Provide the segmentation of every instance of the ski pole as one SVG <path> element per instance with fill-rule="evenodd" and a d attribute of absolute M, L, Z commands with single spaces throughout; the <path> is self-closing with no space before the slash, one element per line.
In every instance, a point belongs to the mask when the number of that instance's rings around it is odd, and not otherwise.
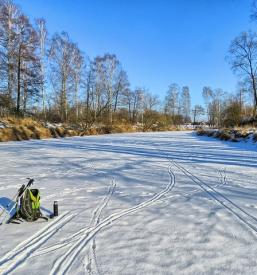
<path fill-rule="evenodd" d="M 30 187 L 34 182 L 34 179 L 30 178 L 27 178 L 29 181 L 26 186 L 23 184 L 18 191 L 17 196 L 15 203 L 11 209 L 10 208 L 9 214 L 11 214 L 11 212 L 12 212 L 14 208 L 16 208 L 19 202 L 20 197 L 22 196 L 26 189 Z M 0 225 L 2 224 L 5 219 L 7 215 L 7 214 L 8 213 L 3 210 L 3 214 L 5 212 L 5 215 L 3 220 Z M 8 203 L 10 204 L 9 206 L 11 205 L 12 202 Z M 2 214 L 2 213 L 1 213 L 0 218 Z M 7 207 L 7 208 L 8 209 L 9 207 Z"/>

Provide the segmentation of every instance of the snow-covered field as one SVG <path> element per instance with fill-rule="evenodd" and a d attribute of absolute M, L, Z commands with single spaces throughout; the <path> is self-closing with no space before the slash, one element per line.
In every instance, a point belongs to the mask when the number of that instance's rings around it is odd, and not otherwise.
<path fill-rule="evenodd" d="M 35 187 L 40 188 L 42 200 L 42 211 L 47 215 L 52 209 L 53 201 L 58 200 L 60 216 L 47 222 L 23 223 L 19 225 L 12 224 L 0 226 L 0 274 L 159 274 L 257 274 L 257 146 L 251 144 L 224 142 L 209 137 L 199 137 L 190 132 L 166 132 L 164 133 L 145 133 L 98 136 L 2 143 L 0 145 L 0 205 L 4 206 L 22 184 L 27 182 L 26 177 L 35 177 Z"/>

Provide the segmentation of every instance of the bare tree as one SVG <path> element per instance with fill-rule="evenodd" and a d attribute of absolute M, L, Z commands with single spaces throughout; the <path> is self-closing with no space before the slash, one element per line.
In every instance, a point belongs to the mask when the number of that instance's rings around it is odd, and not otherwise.
<path fill-rule="evenodd" d="M 190 122 L 190 118 L 191 104 L 191 100 L 189 88 L 188 86 L 184 86 L 183 88 L 182 86 L 182 92 L 180 98 L 180 107 L 182 115 L 184 118 L 186 122 Z"/>
<path fill-rule="evenodd" d="M 165 112 L 171 114 L 172 114 L 173 117 L 177 114 L 179 113 L 179 86 L 175 83 L 174 83 L 170 85 L 166 96 L 165 99 Z"/>
<path fill-rule="evenodd" d="M 17 93 L 16 104 L 16 108 L 17 112 L 20 112 L 22 101 L 24 106 L 26 106 L 28 91 L 32 95 L 38 94 L 39 76 L 39 60 L 36 52 L 38 44 L 38 37 L 36 32 L 30 23 L 28 18 L 24 15 L 20 15 L 18 19 L 16 29 L 15 50 L 14 54 L 15 62 L 15 69 L 17 73 L 17 82 L 16 89 Z M 23 99 L 22 96 L 22 90 L 23 92 Z"/>
<path fill-rule="evenodd" d="M 144 103 L 144 109 L 147 110 L 151 110 L 151 111 L 159 105 L 160 101 L 158 96 L 146 91 L 145 90 L 144 96 L 144 100 L 143 105 Z"/>
<path fill-rule="evenodd" d="M 196 121 L 199 116 L 204 114 L 204 108 L 200 105 L 195 105 L 192 111 L 193 113 L 193 123 L 195 126 L 196 122 Z"/>
<path fill-rule="evenodd" d="M 225 100 L 227 93 L 223 90 L 219 88 L 217 89 L 213 89 L 209 87 L 204 87 L 203 90 L 202 95 L 204 99 L 205 102 L 209 125 L 213 125 L 220 126 L 222 121 L 221 118 L 223 110 Z"/>
<path fill-rule="evenodd" d="M 134 93 L 131 89 L 128 88 L 124 90 L 122 94 L 121 103 L 124 108 L 127 108 L 128 112 L 128 118 L 131 122 L 132 121 L 132 117 L 133 117 L 132 113 L 132 109 Z"/>
<path fill-rule="evenodd" d="M 247 32 L 243 32 L 237 37 L 233 40 L 230 46 L 229 50 L 229 54 L 227 58 L 230 64 L 233 71 L 239 73 L 243 77 L 247 78 L 251 84 L 252 91 L 254 100 L 253 107 L 253 117 L 257 116 L 256 115 L 257 101 L 257 86 L 256 82 L 257 64 L 257 34 L 253 32 L 249 31 Z"/>
<path fill-rule="evenodd" d="M 239 103 L 240 109 L 240 117 L 242 121 L 245 117 L 246 119 L 247 114 L 246 110 L 246 106 L 249 102 L 249 93 L 252 97 L 252 94 L 253 93 L 249 92 L 249 82 L 247 81 L 238 81 L 237 85 L 236 94 L 236 99 Z M 250 101 L 252 101 L 251 99 Z"/>
<path fill-rule="evenodd" d="M 114 86 L 114 112 L 116 112 L 118 107 L 119 99 L 122 93 L 128 89 L 130 85 L 128 79 L 127 73 L 122 69 L 117 73 L 117 75 Z"/>
<path fill-rule="evenodd" d="M 80 87 L 81 82 L 82 70 L 84 60 L 81 52 L 77 45 L 73 44 L 72 58 L 73 60 L 72 70 L 74 83 L 74 99 L 76 114 L 76 119 L 78 119 L 79 113 L 79 106 L 78 95 Z"/>
<path fill-rule="evenodd" d="M 99 56 L 94 59 L 94 65 L 96 77 L 96 103 L 97 109 L 96 107 L 97 112 L 108 107 L 109 123 L 113 123 L 112 122 L 113 100 L 114 92 L 115 79 L 119 70 L 120 63 L 116 56 L 108 53 L 103 56 Z M 104 108 L 100 107 L 103 106 Z"/>
<path fill-rule="evenodd" d="M 88 59 L 85 63 L 85 65 L 83 69 L 82 81 L 82 85 L 85 92 L 84 97 L 86 110 L 88 110 L 91 108 L 93 108 L 94 98 L 95 77 L 94 72 L 94 66 L 93 62 Z"/>
<path fill-rule="evenodd" d="M 161 119 L 169 124 L 183 122 L 182 112 L 185 120 L 189 120 L 190 114 L 190 95 L 188 87 L 183 87 L 181 97 L 179 85 L 171 84 L 167 93 L 165 104 L 166 113 L 161 115 L 158 111 L 160 98 L 141 87 L 131 90 L 127 74 L 116 55 L 108 53 L 90 60 L 85 61 L 85 56 L 74 42 L 70 38 L 66 31 L 55 35 L 48 41 L 46 23 L 42 18 L 36 19 L 35 25 L 32 25 L 28 17 L 10 0 L 0 0 L 0 116 L 6 108 L 15 110 L 22 115 L 29 109 L 36 112 L 53 121 L 70 121 L 74 118 L 85 128 L 95 123 L 104 124 L 112 124 L 114 119 L 136 123 L 141 122 L 144 131 L 158 126 Z"/>
<path fill-rule="evenodd" d="M 202 95 L 205 103 L 207 115 L 209 124 L 210 124 L 211 119 L 210 108 L 210 104 L 212 100 L 213 96 L 213 92 L 214 93 L 211 87 L 210 87 L 204 86 L 206 87 L 203 87 Z"/>
<path fill-rule="evenodd" d="M 143 124 L 143 108 L 144 92 L 145 92 L 144 88 L 138 87 L 132 93 L 132 121 L 134 124 L 137 120 L 138 114 L 141 113 L 142 117 L 141 116 L 141 121 Z"/>
<path fill-rule="evenodd" d="M 46 106 L 45 84 L 46 80 L 45 71 L 45 65 L 46 49 L 45 51 L 47 35 L 46 23 L 44 19 L 43 18 L 35 19 L 36 23 L 38 36 L 40 45 L 39 49 L 40 53 L 39 52 L 40 60 L 40 66 L 41 86 L 40 91 L 41 89 L 42 105 L 42 109 L 45 120 L 46 118 L 46 114 L 45 110 Z"/>
<path fill-rule="evenodd" d="M 6 84 L 1 88 L 7 95 L 11 104 L 13 98 L 15 85 L 15 81 L 14 56 L 14 52 L 16 47 L 15 43 L 16 39 L 16 34 L 15 30 L 18 22 L 18 19 L 21 13 L 19 9 L 12 1 L 8 0 L 1 0 L 0 3 L 0 72 L 1 72 L 0 76 L 1 84 Z"/>
<path fill-rule="evenodd" d="M 73 63 L 73 51 L 74 45 L 72 41 L 70 40 L 69 36 L 65 31 L 60 34 L 55 34 L 52 39 L 49 52 L 49 56 L 51 63 L 51 73 L 52 83 L 54 87 L 58 94 L 59 99 L 60 115 L 62 120 L 65 121 L 68 119 L 68 95 L 70 91 L 72 86 L 73 68 L 72 69 Z"/>

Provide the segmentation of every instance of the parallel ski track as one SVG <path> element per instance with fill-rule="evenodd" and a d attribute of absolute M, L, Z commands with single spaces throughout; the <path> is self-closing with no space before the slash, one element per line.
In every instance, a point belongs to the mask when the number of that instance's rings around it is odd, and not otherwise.
<path fill-rule="evenodd" d="M 83 228 L 75 233 L 64 239 L 62 241 L 47 247 L 42 247 L 44 248 L 39 249 L 29 257 L 31 258 L 43 255 L 47 253 L 51 252 L 64 247 L 75 241 L 83 235 L 87 234 L 90 229 L 91 231 L 93 227 L 94 228 L 95 221 L 98 220 L 104 208 L 106 207 L 112 196 L 116 187 L 116 183 L 113 179 L 112 184 L 112 186 L 110 186 L 108 192 L 104 198 L 101 201 L 98 206 L 94 209 L 89 225 L 86 229 L 84 228 Z"/>
<path fill-rule="evenodd" d="M 170 177 L 170 181 L 168 185 L 167 185 L 165 189 L 158 193 L 150 199 L 137 205 L 117 213 L 113 213 L 108 217 L 103 220 L 95 226 L 85 231 L 86 235 L 81 237 L 65 254 L 56 260 L 50 273 L 51 275 L 60 274 L 64 274 L 68 271 L 72 264 L 79 254 L 85 247 L 94 237 L 99 231 L 113 222 L 125 216 L 129 215 L 153 204 L 158 201 L 166 194 L 172 189 L 175 184 L 175 176 L 171 169 L 170 165 L 168 170 Z"/>
<path fill-rule="evenodd" d="M 50 238 L 55 234 L 65 225 L 78 214 L 66 212 L 58 217 L 54 222 L 50 222 L 47 226 L 17 246 L 0 259 L 0 274 L 8 274 L 13 271 L 21 264 L 36 250 Z"/>
<path fill-rule="evenodd" d="M 249 228 L 256 233 L 257 233 L 257 229 L 256 225 L 257 221 L 257 218 L 252 215 L 239 206 L 227 197 L 221 193 L 213 187 L 208 184 L 195 175 L 179 163 L 171 159 L 169 159 L 172 164 L 176 167 L 185 175 L 189 178 L 195 183 L 205 192 L 213 199 L 220 204 L 240 220 L 245 226 Z"/>
<path fill-rule="evenodd" d="M 114 191 L 116 187 L 116 182 L 114 178 L 112 180 L 112 186 L 110 186 L 107 195 L 103 200 L 103 201 L 96 209 L 93 214 L 93 216 L 90 222 L 90 228 L 92 225 L 96 226 L 99 221 L 100 217 L 102 212 L 109 202 L 111 198 L 113 195 Z"/>
<path fill-rule="evenodd" d="M 163 158 L 164 158 L 172 165 L 174 165 L 173 161 L 174 162 L 175 162 L 173 158 L 172 160 L 169 155 L 166 151 L 160 149 L 159 147 L 160 146 L 155 143 L 154 142 L 154 147 L 155 147 L 157 151 L 159 151 L 162 156 L 164 154 Z M 181 193 L 180 192 L 181 196 L 190 197 L 195 194 L 200 192 L 199 188 L 196 188 L 191 191 Z M 214 185 L 215 188 L 225 184 L 221 184 L 221 182 L 218 183 Z M 215 172 L 219 172 L 219 170 L 213 169 L 217 171 Z M 226 180 L 225 183 L 226 185 Z M 200 166 L 199 164 L 198 166 Z"/>
<path fill-rule="evenodd" d="M 93 222 L 94 227 L 96 227 L 99 223 L 102 212 L 109 202 L 115 190 L 116 184 L 114 177 L 112 181 L 112 186 L 109 188 L 108 195 L 106 198 L 106 199 L 102 205 L 96 210 L 95 214 L 92 219 L 90 225 L 91 226 Z M 95 264 L 97 273 L 100 274 L 101 274 L 99 265 L 96 254 L 96 235 L 93 239 L 93 243 L 91 248 L 92 250 L 93 257 L 93 261 Z M 90 275 L 92 271 L 91 263 L 92 259 L 90 257 L 89 261 L 90 265 L 90 269 L 88 271 Z"/>
<path fill-rule="evenodd" d="M 255 233 L 257 233 L 257 228 L 256 224 L 257 222 L 257 218 L 243 209 L 227 197 L 214 188 L 216 188 L 222 184 L 220 183 L 216 184 L 214 187 L 205 182 L 187 169 L 180 163 L 172 158 L 171 158 L 167 152 L 165 152 L 166 156 L 165 158 L 173 165 L 178 169 L 186 176 L 196 184 L 206 193 L 214 200 L 220 204 L 228 211 L 238 218 L 240 222 L 241 222 L 248 228 Z M 224 180 L 223 184 L 226 184 L 226 174 Z M 155 148 L 160 152 L 161 152 L 159 148 Z M 194 189 L 192 193 L 196 192 L 198 192 Z M 189 195 L 191 195 L 190 191 Z"/>

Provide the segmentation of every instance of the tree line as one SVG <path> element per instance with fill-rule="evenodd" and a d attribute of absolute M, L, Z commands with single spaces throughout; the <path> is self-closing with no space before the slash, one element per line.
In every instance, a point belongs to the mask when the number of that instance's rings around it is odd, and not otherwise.
<path fill-rule="evenodd" d="M 221 89 L 213 89 L 209 87 L 204 87 L 202 95 L 204 99 L 209 124 L 219 126 L 232 126 L 246 124 L 257 124 L 257 118 L 256 114 L 257 106 L 257 33 L 251 30 L 242 32 L 231 42 L 226 56 L 226 60 L 231 67 L 232 71 L 238 76 L 238 87 L 234 93 L 230 94 Z M 251 16 L 250 16 L 253 21 L 257 21 L 257 1 L 253 1 L 252 5 Z"/>
<path fill-rule="evenodd" d="M 170 100 L 166 101 L 165 108 L 169 107 L 172 111 L 172 114 L 177 113 L 181 113 L 186 118 L 190 117 L 192 122 L 196 125 L 198 116 L 204 115 L 208 124 L 213 127 L 236 126 L 247 124 L 257 124 L 257 33 L 251 30 L 241 33 L 231 41 L 227 54 L 225 58 L 232 70 L 238 76 L 238 84 L 235 92 L 227 92 L 220 88 L 214 88 L 207 86 L 203 87 L 202 94 L 204 102 L 204 106 L 196 105 L 192 108 L 189 116 L 188 116 L 190 108 L 179 108 L 179 100 L 176 92 L 178 89 L 176 84 L 170 85 L 167 96 Z M 257 1 L 254 0 L 252 4 L 251 17 L 250 15 L 252 21 L 257 21 Z M 185 100 L 182 99 L 182 102 L 188 102 L 182 106 L 190 106 L 187 99 Z M 187 92 L 187 87 L 183 87 L 183 93 Z"/>
<path fill-rule="evenodd" d="M 256 117 L 257 99 L 256 75 L 257 65 L 257 34 L 251 31 L 242 33 L 231 42 L 227 59 L 234 72 L 239 74 L 240 80 L 237 93 L 229 94 L 221 89 L 214 89 L 210 87 L 204 87 L 202 93 L 206 106 L 197 105 L 191 106 L 190 90 L 188 86 L 179 87 L 177 83 L 170 83 L 163 101 L 156 95 L 150 92 L 144 87 L 131 88 L 128 76 L 121 62 L 115 54 L 106 53 L 92 58 L 88 57 L 71 38 L 67 32 L 56 33 L 50 36 L 47 30 L 47 24 L 44 18 L 38 18 L 33 21 L 11 0 L 0 0 L 0 116 L 15 115 L 19 116 L 30 115 L 46 121 L 59 122 L 78 122 L 90 127 L 96 123 L 105 125 L 117 122 L 124 122 L 134 124 L 139 123 L 143 125 L 145 130 L 150 129 L 155 124 L 170 125 L 194 122 L 194 125 L 205 116 L 208 123 L 215 126 L 232 125 L 240 124 L 242 120 Z M 257 20 L 257 7 L 253 5 L 252 19 Z"/>
<path fill-rule="evenodd" d="M 149 119 L 154 123 L 162 114 L 169 123 L 173 123 L 184 120 L 190 120 L 190 96 L 188 87 L 184 86 L 179 107 L 177 101 L 178 91 L 172 91 L 171 85 L 166 98 L 165 111 L 161 111 L 161 103 L 157 95 L 150 93 L 147 89 L 140 87 L 131 89 L 127 74 L 116 55 L 108 53 L 90 59 L 72 40 L 67 32 L 56 33 L 50 37 L 47 28 L 46 21 L 42 18 L 36 19 L 32 22 L 12 0 L 0 0 L 0 116 L 12 114 L 19 115 L 31 114 L 45 120 L 65 122 L 70 121 L 82 121 L 89 126 L 96 122 L 111 123 L 115 120 L 125 120 L 132 123 L 145 122 Z"/>

